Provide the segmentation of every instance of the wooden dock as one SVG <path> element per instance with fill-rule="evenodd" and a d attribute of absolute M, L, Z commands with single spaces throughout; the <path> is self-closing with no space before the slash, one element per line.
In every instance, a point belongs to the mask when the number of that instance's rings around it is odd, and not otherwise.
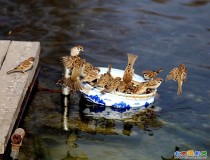
<path fill-rule="evenodd" d="M 22 104 L 29 88 L 31 84 L 38 66 L 40 49 L 40 42 L 13 41 L 5 40 L 0 40 L 0 154 L 4 154 L 7 145 L 9 141 L 15 124 L 21 109 Z M 17 73 L 7 74 L 7 71 L 12 69 L 16 67 L 20 63 L 30 57 L 35 57 L 33 68 L 25 74 L 21 73 Z"/>

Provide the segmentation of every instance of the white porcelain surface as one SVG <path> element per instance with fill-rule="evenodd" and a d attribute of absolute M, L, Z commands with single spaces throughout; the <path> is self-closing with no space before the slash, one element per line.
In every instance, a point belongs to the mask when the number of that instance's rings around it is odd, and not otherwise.
<path fill-rule="evenodd" d="M 90 85 L 86 83 L 83 83 L 84 89 L 82 90 L 81 91 L 85 99 L 91 102 L 101 105 L 107 106 L 111 106 L 117 108 L 124 108 L 139 107 L 143 106 L 143 107 L 147 106 L 146 107 L 150 104 L 154 102 L 154 96 L 156 92 L 155 90 L 153 93 L 141 95 L 131 94 L 126 94 L 118 92 L 114 92 L 102 94 L 101 93 L 102 88 L 95 88 Z M 113 68 L 112 67 L 111 74 L 114 77 L 122 77 L 124 72 L 125 71 Z M 143 82 L 145 81 L 143 77 L 135 74 L 133 79 L 134 81 Z M 100 67 L 100 74 L 106 73 L 108 69 L 109 68 Z"/>

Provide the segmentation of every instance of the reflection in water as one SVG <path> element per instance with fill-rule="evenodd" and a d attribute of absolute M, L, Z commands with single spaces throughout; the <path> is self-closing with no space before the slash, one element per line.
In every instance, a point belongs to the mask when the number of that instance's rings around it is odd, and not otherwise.
<path fill-rule="evenodd" d="M 153 11 L 142 9 L 137 9 L 137 11 L 142 12 L 144 13 L 153 15 L 167 18 L 171 19 L 180 20 L 184 20 L 187 19 L 183 16 L 176 16 L 167 14 L 163 14 Z"/>
<path fill-rule="evenodd" d="M 88 124 L 92 125 L 95 124 L 94 128 L 95 128 L 96 133 L 111 134 L 120 134 L 119 130 L 115 130 L 115 126 L 116 127 L 119 120 L 123 123 L 123 127 L 121 133 L 125 134 L 126 135 L 130 135 L 132 131 L 133 126 L 137 126 L 139 129 L 144 130 L 148 130 L 161 127 L 163 124 L 159 121 L 157 116 L 155 112 L 154 113 L 155 108 L 153 108 L 154 106 L 150 107 L 147 109 L 143 110 L 141 106 L 141 108 L 119 109 L 97 105 L 87 101 L 83 98 L 81 96 L 79 107 L 80 105 L 80 113 L 81 121 L 88 125 Z"/>
<path fill-rule="evenodd" d="M 63 124 L 62 122 L 63 126 L 63 128 L 66 132 L 67 131 L 69 130 L 68 126 L 68 122 L 69 110 L 70 102 L 70 98 L 71 97 L 62 95 L 61 98 L 62 98 L 61 101 L 62 106 L 63 110 L 63 115 L 62 120 Z"/>
<path fill-rule="evenodd" d="M 119 109 L 97 105 L 87 101 L 81 97 L 79 105 L 79 114 L 77 115 L 74 114 L 74 118 L 69 116 L 69 112 L 71 109 L 69 96 L 62 96 L 63 112 L 62 122 L 63 126 L 63 130 L 68 131 L 81 131 L 86 132 L 92 134 L 99 134 L 118 135 L 118 134 L 131 135 L 133 126 L 137 126 L 140 130 L 150 131 L 154 128 L 160 128 L 163 124 L 158 119 L 156 112 L 154 112 L 154 106 L 144 110 L 142 108 Z M 75 133 L 70 135 L 70 141 L 75 138 Z M 115 127 L 120 123 L 124 126 L 120 129 Z"/>
<path fill-rule="evenodd" d="M 61 160 L 88 160 L 88 156 L 86 154 L 82 153 L 76 156 L 71 155 L 70 150 L 67 154 L 67 156 Z"/>
<path fill-rule="evenodd" d="M 188 3 L 185 3 L 185 5 L 190 6 L 196 7 L 197 6 L 202 6 L 208 4 L 210 1 L 208 0 L 194 0 Z"/>

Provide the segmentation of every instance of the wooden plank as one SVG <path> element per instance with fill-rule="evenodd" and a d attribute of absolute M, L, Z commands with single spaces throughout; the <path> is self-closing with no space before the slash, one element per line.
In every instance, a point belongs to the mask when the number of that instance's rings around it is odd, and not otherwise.
<path fill-rule="evenodd" d="M 0 41 L 0 69 L 1 69 L 2 64 L 6 54 L 8 50 L 9 46 L 11 42 L 10 40 L 3 40 L 5 41 Z"/>
<path fill-rule="evenodd" d="M 21 107 L 24 98 L 27 90 L 34 76 L 37 65 L 38 65 L 40 49 L 40 43 L 38 42 L 26 42 L 12 41 L 9 46 L 6 56 L 3 62 L 0 73 L 0 114 L 0 154 L 3 154 L 10 137 L 13 128 Z M 35 61 L 32 70 L 31 70 L 25 74 L 21 73 L 17 73 L 9 74 L 5 73 L 9 70 L 12 69 L 18 65 L 18 64 L 24 60 L 32 56 L 35 57 Z"/>

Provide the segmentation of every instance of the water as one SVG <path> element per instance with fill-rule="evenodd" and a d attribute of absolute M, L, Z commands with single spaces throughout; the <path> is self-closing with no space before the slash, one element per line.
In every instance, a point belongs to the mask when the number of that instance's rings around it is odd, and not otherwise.
<path fill-rule="evenodd" d="M 67 159 L 114 160 L 158 160 L 162 157 L 171 158 L 177 145 L 181 150 L 204 150 L 210 152 L 210 138 L 209 134 L 210 128 L 210 91 L 209 86 L 210 32 L 210 5 L 208 0 L 153 0 L 149 1 L 123 0 L 118 1 L 104 0 L 93 0 L 89 1 L 79 0 L 74 0 L 62 2 L 51 0 L 37 1 L 33 0 L 29 2 L 25 0 L 10 1 L 2 0 L 0 4 L 2 7 L 0 11 L 0 35 L 1 39 L 40 41 L 42 47 L 40 59 L 41 70 L 39 76 L 39 88 L 50 89 L 52 92 L 36 91 L 25 117 L 22 126 L 26 130 L 26 135 L 20 151 L 19 159 L 60 160 Z M 127 62 L 127 53 L 133 53 L 139 56 L 135 64 L 135 73 L 139 74 L 142 70 L 163 67 L 164 71 L 159 75 L 164 78 L 171 69 L 181 63 L 187 64 L 188 72 L 187 82 L 183 87 L 183 96 L 176 96 L 177 86 L 175 82 L 171 81 L 162 84 L 158 91 L 159 97 L 153 104 L 162 109 L 156 116 L 147 118 L 137 112 L 130 119 L 122 120 L 113 120 L 102 118 L 87 117 L 79 108 L 84 105 L 80 103 L 80 94 L 71 95 L 68 112 L 62 106 L 62 99 L 60 93 L 52 91 L 61 90 L 55 83 L 62 75 L 63 69 L 59 59 L 63 56 L 69 54 L 69 48 L 78 44 L 84 45 L 85 51 L 82 57 L 97 66 L 106 66 L 111 63 L 114 68 L 124 69 Z"/>

